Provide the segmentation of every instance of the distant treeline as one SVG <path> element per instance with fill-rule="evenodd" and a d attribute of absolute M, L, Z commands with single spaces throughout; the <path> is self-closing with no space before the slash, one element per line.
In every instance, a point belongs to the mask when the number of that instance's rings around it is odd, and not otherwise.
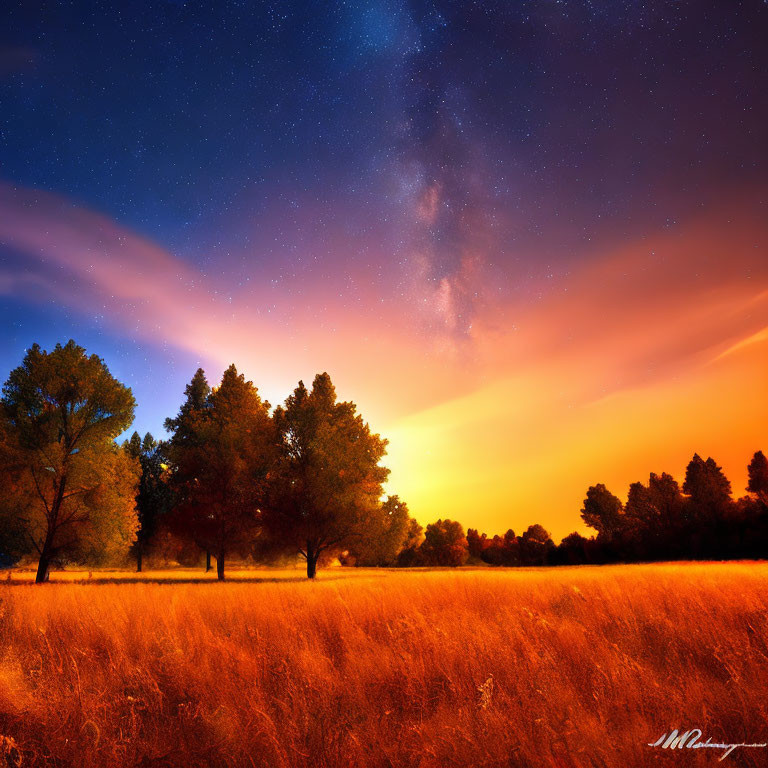
<path fill-rule="evenodd" d="M 347 566 L 458 566 L 468 562 L 510 566 L 593 563 L 671 559 L 764 557 L 768 543 L 768 461 L 757 451 L 749 465 L 748 495 L 734 501 L 729 481 L 713 460 L 693 456 L 682 487 L 668 474 L 651 474 L 647 484 L 633 483 L 625 505 L 601 484 L 589 487 L 581 514 L 583 521 L 597 532 L 591 539 L 574 532 L 556 546 L 543 526 L 534 523 L 519 537 L 512 531 L 492 538 L 447 519 L 421 527 L 398 496 L 383 497 L 383 485 L 390 471 L 381 464 L 388 442 L 372 432 L 351 402 L 339 402 L 328 373 L 317 374 L 310 389 L 300 383 L 282 405 L 272 408 L 232 365 L 226 370 L 218 387 L 211 388 L 201 368 L 193 376 L 178 414 L 166 420 L 167 441 L 136 434 L 118 446 L 116 440 L 132 422 L 136 403 L 130 390 L 112 376 L 102 360 L 70 341 L 48 353 L 35 344 L 5 382 L 0 403 L 0 564 L 13 565 L 28 557 L 37 559 L 37 582 L 46 581 L 50 568 L 72 563 L 121 564 L 131 555 L 139 571 L 148 557 L 154 564 L 215 565 L 221 580 L 228 560 L 268 563 L 304 558 L 311 579 L 319 565 L 336 557 Z"/>
<path fill-rule="evenodd" d="M 577 532 L 569 534 L 556 546 L 542 526 L 532 525 L 520 538 L 510 530 L 503 536 L 488 537 L 471 528 L 467 533 L 467 557 L 495 565 L 552 565 L 690 559 L 715 559 L 764 558 L 768 552 L 768 461 L 762 451 L 757 451 L 749 464 L 747 494 L 737 499 L 733 499 L 730 481 L 712 458 L 704 460 L 697 454 L 689 461 L 682 488 L 672 475 L 651 473 L 647 484 L 636 482 L 630 485 L 626 505 L 602 484 L 591 486 L 587 491 L 581 512 L 583 522 L 597 532 L 588 539 Z"/>

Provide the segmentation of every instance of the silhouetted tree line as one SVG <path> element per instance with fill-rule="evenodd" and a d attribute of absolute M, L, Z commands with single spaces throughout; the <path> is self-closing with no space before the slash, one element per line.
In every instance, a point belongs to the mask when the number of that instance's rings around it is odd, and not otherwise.
<path fill-rule="evenodd" d="M 768 462 L 762 451 L 756 451 L 748 466 L 747 495 L 733 499 L 730 481 L 712 458 L 704 459 L 697 454 L 689 461 L 682 488 L 672 475 L 651 473 L 647 484 L 636 482 L 629 487 L 627 502 L 623 503 L 601 483 L 589 488 L 581 511 L 582 520 L 597 533 L 590 540 L 574 532 L 561 542 L 553 562 L 580 563 L 628 562 L 662 560 L 763 558 L 768 550 Z"/>
<path fill-rule="evenodd" d="M 496 535 L 490 538 L 474 529 L 469 529 L 467 535 L 469 556 L 473 559 L 493 565 L 514 566 L 539 566 L 549 564 L 556 549 L 555 545 L 548 531 L 538 524 L 533 524 L 520 536 L 516 536 L 513 530 L 509 530 L 502 536 Z"/>
<path fill-rule="evenodd" d="M 372 432 L 352 403 L 339 401 L 328 373 L 317 374 L 310 390 L 301 381 L 284 403 L 273 409 L 233 365 L 226 370 L 218 387 L 211 388 L 201 368 L 192 376 L 177 416 L 166 420 L 167 441 L 134 434 L 120 445 L 115 441 L 132 422 L 135 403 L 131 391 L 112 376 L 103 361 L 70 341 L 48 353 L 35 344 L 5 383 L 0 402 L 0 566 L 31 556 L 37 557 L 37 581 L 45 581 L 51 567 L 78 562 L 113 562 L 130 549 L 140 572 L 146 557 L 193 566 L 205 555 L 206 570 L 215 559 L 218 579 L 225 578 L 226 563 L 234 558 L 266 563 L 302 557 L 311 579 L 321 564 L 337 557 L 345 566 L 459 566 L 469 562 L 510 567 L 653 560 L 764 557 L 768 543 L 768 461 L 757 451 L 749 466 L 748 495 L 734 501 L 729 480 L 713 460 L 693 456 L 682 487 L 669 474 L 651 474 L 648 483 L 631 484 L 626 505 L 602 484 L 589 487 L 580 516 L 597 534 L 590 539 L 573 532 L 556 545 L 541 524 L 530 525 L 520 537 L 511 530 L 492 537 L 443 518 L 422 528 L 398 496 L 382 497 L 389 470 L 381 465 L 388 442 Z"/>
<path fill-rule="evenodd" d="M 480 562 L 501 566 L 585 564 L 691 559 L 719 559 L 764 558 L 768 548 L 768 461 L 762 451 L 757 451 L 749 464 L 747 494 L 737 499 L 732 498 L 731 482 L 712 458 L 704 460 L 697 453 L 689 462 L 682 488 L 671 475 L 651 473 L 647 484 L 636 482 L 630 486 L 626 505 L 602 484 L 589 487 L 581 512 L 583 522 L 597 533 L 588 538 L 574 531 L 556 545 L 542 525 L 532 525 L 519 537 L 510 529 L 504 534 L 491 537 L 470 528 L 466 536 L 466 557 L 454 559 L 463 562 Z"/>

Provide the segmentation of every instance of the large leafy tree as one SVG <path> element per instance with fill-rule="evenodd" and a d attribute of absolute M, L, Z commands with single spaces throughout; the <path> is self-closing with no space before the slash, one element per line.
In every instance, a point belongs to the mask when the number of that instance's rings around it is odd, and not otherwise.
<path fill-rule="evenodd" d="M 134 499 L 137 480 L 137 462 L 125 451 L 118 448 L 114 440 L 132 421 L 135 404 L 131 391 L 114 378 L 98 355 L 89 355 L 72 340 L 48 353 L 36 345 L 29 349 L 21 365 L 12 371 L 2 393 L 3 471 L 15 526 L 23 532 L 24 543 L 39 555 L 36 582 L 45 582 L 51 563 L 67 557 L 83 559 L 125 548 L 133 541 L 137 524 Z"/>
<path fill-rule="evenodd" d="M 224 580 L 226 556 L 248 551 L 259 530 L 259 517 L 267 476 L 276 454 L 276 441 L 268 403 L 262 401 L 254 385 L 231 365 L 224 373 L 221 385 L 192 407 L 182 410 L 178 419 L 169 423 L 175 430 L 167 449 L 172 465 L 171 482 L 176 498 L 174 514 L 176 529 L 198 543 L 216 556 L 218 579 Z M 191 393 L 204 391 L 197 376 L 188 389 L 188 403 Z"/>
<path fill-rule="evenodd" d="M 682 520 L 684 501 L 678 482 L 668 473 L 657 474 L 651 472 L 647 486 L 638 481 L 630 486 L 625 512 L 628 524 L 643 529 L 661 529 L 679 526 Z"/>
<path fill-rule="evenodd" d="M 424 565 L 445 566 L 461 566 L 467 561 L 469 555 L 468 544 L 462 525 L 458 522 L 447 519 L 441 519 L 433 523 L 427 525 L 425 531 L 425 538 L 420 548 L 420 554 Z"/>
<path fill-rule="evenodd" d="M 406 535 L 403 545 L 397 557 L 396 565 L 401 566 L 412 566 L 418 563 L 420 546 L 424 539 L 423 529 L 416 519 L 410 518 Z"/>
<path fill-rule="evenodd" d="M 479 560 L 483 560 L 486 552 L 489 547 L 491 542 L 485 533 L 480 534 L 478 529 L 469 528 L 466 533 L 466 537 L 468 544 L 468 552 L 470 557 Z"/>
<path fill-rule="evenodd" d="M 359 544 L 377 531 L 376 518 L 381 508 L 382 485 L 390 471 L 379 464 L 386 451 L 386 440 L 371 432 L 352 402 L 339 402 L 329 375 L 323 372 L 315 377 L 311 392 L 301 382 L 282 407 L 275 409 L 274 421 L 279 439 L 280 453 L 271 475 L 269 502 L 265 510 L 263 520 L 270 539 L 279 545 L 297 552 L 306 560 L 308 578 L 315 578 L 319 557 L 329 556 Z"/>
<path fill-rule="evenodd" d="M 22 484 L 19 470 L 21 466 L 15 466 L 19 456 L 11 449 L 11 438 L 6 429 L 7 423 L 0 417 L 0 567 L 12 566 L 24 555 L 30 544 L 24 525 L 27 499 L 24 499 L 20 491 Z"/>
<path fill-rule="evenodd" d="M 590 561 L 590 557 L 589 550 L 594 541 L 586 538 L 578 532 L 573 532 L 563 538 L 560 544 L 553 553 L 553 564 L 565 564 L 570 565 L 583 564 Z"/>
<path fill-rule="evenodd" d="M 476 529 L 470 529 L 466 532 L 470 556 L 493 565 L 515 566 L 520 564 L 520 540 L 515 534 L 514 530 L 510 529 L 502 536 L 496 535 L 489 539 L 484 532 L 481 536 Z"/>
<path fill-rule="evenodd" d="M 148 546 L 157 532 L 159 523 L 170 509 L 172 496 L 167 480 L 165 445 L 155 440 L 151 433 L 146 433 L 143 439 L 135 431 L 124 446 L 130 455 L 140 463 L 140 477 L 136 499 L 139 527 L 133 549 L 137 564 L 137 572 L 142 572 L 143 558 Z"/>

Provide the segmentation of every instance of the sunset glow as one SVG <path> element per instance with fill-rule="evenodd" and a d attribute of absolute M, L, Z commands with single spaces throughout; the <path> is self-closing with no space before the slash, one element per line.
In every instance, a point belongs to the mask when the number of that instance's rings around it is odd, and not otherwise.
<path fill-rule="evenodd" d="M 479 19 L 470 9 L 439 13 L 376 2 L 290 27 L 266 21 L 256 49 L 235 45 L 247 31 L 223 26 L 214 11 L 205 22 L 246 54 L 232 58 L 193 35 L 201 11 L 167 4 L 159 19 L 204 50 L 172 55 L 145 38 L 134 56 L 109 36 L 84 40 L 91 57 L 82 59 L 66 45 L 74 20 L 60 16 L 44 41 L 33 13 L 13 20 L 24 49 L 0 44 L 0 76 L 13 151 L 0 168 L 0 291 L 4 328 L 0 359 L 8 371 L 34 341 L 49 346 L 72 337 L 105 360 L 116 376 L 133 388 L 138 404 L 136 429 L 161 435 L 163 419 L 177 411 L 185 384 L 200 364 L 215 382 L 233 361 L 273 405 L 282 402 L 298 381 L 328 370 L 342 398 L 354 400 L 373 428 L 388 439 L 389 492 L 401 495 L 421 523 L 447 516 L 493 533 L 539 521 L 557 538 L 583 528 L 578 513 L 587 486 L 601 481 L 623 498 L 629 483 L 666 470 L 680 479 L 693 452 L 716 458 L 741 495 L 751 453 L 768 445 L 768 255 L 766 99 L 749 74 L 768 65 L 765 48 L 750 43 L 767 11 L 713 9 L 711 24 L 696 24 L 686 4 L 662 10 L 560 11 L 533 3 L 526 15 L 509 9 Z M 335 58 L 318 46 L 314 73 L 290 55 L 313 31 L 335 46 Z M 130 105 L 115 90 L 99 101 L 91 88 L 124 77 L 139 83 Z M 722 68 L 696 65 L 693 79 L 680 79 L 689 62 L 703 60 L 716 39 L 723 50 Z M 55 105 L 31 106 L 24 95 L 31 82 Z M 169 125 L 136 131 L 132 125 L 152 125 L 166 99 Z M 245 61 L 260 62 L 265 49 L 273 56 L 258 80 Z M 204 79 L 207 54 L 229 75 Z M 138 11 L 120 23 L 142 30 L 147 19 Z M 639 57 L 649 39 L 656 45 L 654 62 Z M 493 28 L 497 59 L 484 44 Z M 254 113 L 246 83 L 262 101 Z M 91 120 L 94 129 L 81 136 L 78 122 Z M 56 107 L 56 126 L 43 116 Z"/>

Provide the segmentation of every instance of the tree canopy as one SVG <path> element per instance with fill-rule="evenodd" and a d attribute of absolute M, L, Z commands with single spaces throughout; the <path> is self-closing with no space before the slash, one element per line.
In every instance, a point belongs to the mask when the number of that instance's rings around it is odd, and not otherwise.
<path fill-rule="evenodd" d="M 31 547 L 39 555 L 37 582 L 45 580 L 52 560 L 66 557 L 81 558 L 102 555 L 133 540 L 136 530 L 135 493 L 138 476 L 137 462 L 127 452 L 119 449 L 113 440 L 132 422 L 135 403 L 130 389 L 116 380 L 99 357 L 87 353 L 72 340 L 48 353 L 35 345 L 28 350 L 20 367 L 13 370 L 3 388 L 1 418 L 4 484 L 9 495 L 3 505 L 12 504 L 16 511 L 15 524 L 23 533 L 23 549 Z"/>
<path fill-rule="evenodd" d="M 622 523 L 623 507 L 622 502 L 606 488 L 604 484 L 600 483 L 588 488 L 581 513 L 581 517 L 586 525 L 595 529 L 598 533 L 609 538 L 615 534 L 621 527 Z"/>
<path fill-rule="evenodd" d="M 380 505 L 376 513 L 371 515 L 365 535 L 356 538 L 350 545 L 348 554 L 356 565 L 372 567 L 389 566 L 395 565 L 401 552 L 414 544 L 414 538 L 418 539 L 422 527 L 410 517 L 407 505 L 396 495 L 387 497 Z M 414 522 L 419 532 L 413 529 Z M 420 543 L 417 539 L 416 544 Z"/>
<path fill-rule="evenodd" d="M 459 522 L 446 519 L 441 519 L 426 526 L 424 542 L 421 547 L 422 557 L 424 565 L 449 566 L 463 565 L 468 557 L 468 546 L 463 527 Z"/>
<path fill-rule="evenodd" d="M 323 372 L 315 377 L 311 392 L 300 382 L 283 406 L 275 409 L 274 419 L 279 449 L 278 459 L 270 475 L 269 497 L 262 520 L 272 540 L 299 553 L 306 560 L 308 577 L 315 577 L 318 559 L 323 555 L 339 552 L 358 543 L 374 523 L 381 508 L 382 485 L 390 471 L 379 464 L 385 454 L 387 441 L 372 432 L 352 402 L 339 402 L 329 374 Z"/>
<path fill-rule="evenodd" d="M 255 386 L 231 365 L 224 373 L 220 386 L 209 392 L 200 370 L 187 388 L 187 399 L 176 419 L 169 422 L 174 431 L 167 447 L 173 467 L 169 481 L 176 495 L 176 526 L 217 557 L 217 577 L 224 580 L 226 555 L 245 552 L 259 533 L 261 509 L 268 475 L 276 457 L 277 444 L 268 404 L 261 399 Z"/>

